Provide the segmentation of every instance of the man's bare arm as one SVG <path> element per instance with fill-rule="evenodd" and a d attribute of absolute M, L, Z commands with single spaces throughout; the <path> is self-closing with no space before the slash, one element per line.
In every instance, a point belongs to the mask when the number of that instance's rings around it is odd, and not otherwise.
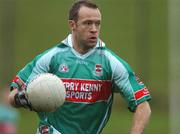
<path fill-rule="evenodd" d="M 151 114 L 151 110 L 148 102 L 146 101 L 138 105 L 135 113 L 133 118 L 133 122 L 131 130 L 131 133 L 129 134 L 143 134 L 144 129 L 148 122 Z"/>

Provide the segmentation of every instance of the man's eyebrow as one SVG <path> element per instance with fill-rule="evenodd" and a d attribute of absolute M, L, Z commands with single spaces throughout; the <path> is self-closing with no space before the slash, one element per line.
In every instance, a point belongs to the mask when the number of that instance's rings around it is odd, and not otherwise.
<path fill-rule="evenodd" d="M 86 19 L 88 20 L 84 20 L 84 22 L 90 21 L 93 22 L 101 22 L 101 20 L 94 20 Z"/>

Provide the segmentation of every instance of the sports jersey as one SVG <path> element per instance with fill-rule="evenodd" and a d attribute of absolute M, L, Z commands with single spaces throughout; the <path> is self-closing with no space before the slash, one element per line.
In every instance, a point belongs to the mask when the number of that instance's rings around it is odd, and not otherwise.
<path fill-rule="evenodd" d="M 128 103 L 128 107 L 131 111 L 135 111 L 137 105 L 147 100 L 151 99 L 149 92 L 145 85 L 141 82 L 138 81 L 134 73 L 128 64 L 122 59 L 106 47 L 104 42 L 102 42 L 99 38 L 96 47 L 91 50 L 85 54 L 82 55 L 73 48 L 72 39 L 71 33 L 66 39 L 52 48 L 39 55 L 22 69 L 17 75 L 11 86 L 16 86 L 16 80 L 21 79 L 26 85 L 34 77 L 39 74 L 48 72 L 57 75 L 63 82 L 66 88 L 66 100 L 64 104 L 56 111 L 51 113 L 47 113 L 43 112 L 38 114 L 40 118 L 40 126 L 38 131 L 42 131 L 47 129 L 51 129 L 52 134 L 53 129 L 57 130 L 59 133 L 66 134 L 98 134 L 100 133 L 110 117 L 113 100 L 113 93 L 116 92 L 120 93 L 127 102 Z"/>

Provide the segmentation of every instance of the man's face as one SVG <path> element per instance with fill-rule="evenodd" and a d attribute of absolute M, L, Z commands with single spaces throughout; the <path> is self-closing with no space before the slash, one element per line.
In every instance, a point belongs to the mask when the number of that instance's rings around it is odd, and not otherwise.
<path fill-rule="evenodd" d="M 96 45 L 100 29 L 101 18 L 101 14 L 99 10 L 98 9 L 94 9 L 86 7 L 82 6 L 84 7 L 81 7 L 78 14 L 78 18 L 77 22 L 73 21 L 74 25 L 71 26 L 76 42 L 79 45 L 84 45 L 83 47 L 88 49 L 92 48 Z"/>

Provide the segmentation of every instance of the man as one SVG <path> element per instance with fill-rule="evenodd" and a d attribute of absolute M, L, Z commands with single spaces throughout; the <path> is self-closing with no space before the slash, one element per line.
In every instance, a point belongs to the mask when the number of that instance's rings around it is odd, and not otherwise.
<path fill-rule="evenodd" d="M 100 30 L 101 20 L 101 14 L 97 6 L 90 1 L 85 0 L 75 2 L 70 10 L 69 15 L 69 25 L 72 33 L 58 45 L 36 57 L 33 61 L 26 65 L 16 76 L 11 85 L 10 103 L 16 107 L 24 107 L 32 109 L 30 104 L 28 101 L 24 92 L 26 85 L 33 77 L 39 74 L 48 72 L 56 75 L 63 80 L 66 90 L 66 102 L 56 111 L 52 113 L 38 113 L 40 120 L 39 128 L 37 133 L 42 134 L 48 133 L 55 134 L 99 134 L 106 124 L 110 116 L 113 99 L 113 93 L 116 92 L 120 93 L 128 103 L 128 107 L 130 111 L 135 112 L 131 130 L 131 134 L 142 134 L 145 126 L 147 123 L 151 112 L 150 107 L 147 101 L 151 99 L 149 92 L 143 83 L 138 81 L 129 65 L 123 60 L 111 51 L 105 47 L 105 43 L 98 38 Z"/>

